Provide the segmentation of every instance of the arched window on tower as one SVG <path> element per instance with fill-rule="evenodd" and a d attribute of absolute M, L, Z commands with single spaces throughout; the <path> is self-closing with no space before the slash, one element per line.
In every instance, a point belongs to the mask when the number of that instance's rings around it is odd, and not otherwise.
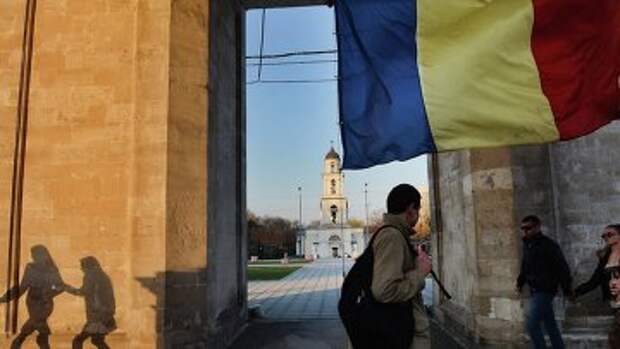
<path fill-rule="evenodd" d="M 336 181 L 337 180 L 333 179 L 331 181 L 331 187 L 330 185 L 331 190 L 331 194 L 334 195 L 336 194 Z"/>
<path fill-rule="evenodd" d="M 334 225 L 337 221 L 338 208 L 336 205 L 332 205 L 330 208 L 331 220 L 333 224 L 334 222 Z"/>
<path fill-rule="evenodd" d="M 333 160 L 331 163 L 330 161 L 331 171 L 332 173 L 336 173 L 336 168 L 335 163 Z"/>

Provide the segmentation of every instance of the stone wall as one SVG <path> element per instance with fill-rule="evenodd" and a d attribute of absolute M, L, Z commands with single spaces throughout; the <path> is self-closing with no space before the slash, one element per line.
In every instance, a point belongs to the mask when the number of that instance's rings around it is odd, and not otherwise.
<path fill-rule="evenodd" d="M 513 181 L 510 150 L 506 148 L 445 153 L 437 156 L 436 172 L 430 177 L 439 184 L 432 186 L 433 208 L 440 206 L 442 216 L 435 216 L 434 228 L 441 230 L 433 236 L 438 253 L 434 266 L 453 298 L 450 302 L 436 293 L 436 299 L 441 300 L 438 315 L 441 322 L 479 343 L 502 343 L 519 337 L 522 324 L 514 319 L 521 317 L 521 303 L 513 292 L 518 263 L 518 239 L 515 233 L 514 218 Z M 428 169 L 433 173 L 433 163 Z M 438 225 L 437 218 L 442 221 Z"/>
<path fill-rule="evenodd" d="M 207 123 L 208 101 L 206 92 L 208 81 L 209 2 L 189 0 L 171 2 L 169 83 L 169 100 L 167 120 L 166 219 L 166 266 L 164 275 L 165 283 L 165 313 L 164 322 L 167 346 L 178 346 L 184 343 L 206 342 L 207 310 L 206 304 L 207 282 L 206 271 L 207 263 L 207 220 L 205 215 L 207 208 Z"/>
<path fill-rule="evenodd" d="M 561 244 L 575 278 L 576 284 L 586 281 L 594 270 L 597 262 L 595 251 L 603 246 L 600 236 L 606 225 L 620 222 L 620 156 L 617 150 L 620 146 L 620 123 L 616 122 L 588 136 L 569 142 L 558 143 L 551 147 L 551 163 L 554 181 L 554 188 L 557 193 L 556 204 L 558 224 L 557 239 Z M 595 290 L 582 301 L 582 306 L 573 310 L 580 314 L 596 315 L 608 313 L 607 305 L 600 301 L 600 290 Z"/>
<path fill-rule="evenodd" d="M 446 285 L 454 297 L 454 302 L 464 308 L 472 307 L 471 298 L 475 289 L 474 281 L 477 274 L 476 260 L 473 202 L 471 187 L 471 178 L 469 166 L 470 154 L 466 152 L 454 152 L 439 155 L 440 162 L 439 167 L 440 176 L 439 181 L 440 190 L 439 199 L 443 216 L 441 232 L 441 241 L 436 250 L 441 260 L 441 264 L 438 269 Z"/>
<path fill-rule="evenodd" d="M 136 2 L 100 1 L 95 4 L 76 1 L 39 2 L 36 14 L 25 165 L 23 213 L 21 232 L 21 270 L 31 261 L 30 247 L 42 244 L 49 252 L 59 268 L 64 281 L 73 286 L 81 286 L 83 274 L 80 268 L 80 258 L 94 256 L 112 280 L 117 302 L 116 307 L 119 330 L 114 336 L 127 340 L 126 329 L 132 325 L 131 271 L 128 258 L 132 244 L 130 208 L 132 165 L 133 127 L 135 52 Z M 0 122 L 3 132 L 15 133 L 15 110 L 20 69 L 23 23 L 26 1 L 2 1 L 0 32 L 11 40 L 2 40 L 5 60 L 1 61 L 3 94 L 7 93 L 0 102 L 4 112 Z M 78 333 L 85 322 L 84 300 L 63 293 L 56 298 L 56 307 L 48 323 L 57 332 Z M 3 194 L 0 198 L 3 209 L 10 199 L 5 185 L 14 180 L 12 173 L 14 138 L 2 136 L 1 169 Z M 0 250 L 6 255 L 9 220 L 4 209 L 0 234 L 2 238 Z M 6 276 L 6 256 L 3 258 L 0 282 L 4 293 Z M 28 317 L 22 300 L 20 307 L 20 325 Z"/>
<path fill-rule="evenodd" d="M 518 319 L 522 318 L 521 300 L 513 292 L 518 269 L 520 255 L 518 230 L 514 215 L 514 181 L 511 166 L 512 162 L 511 151 L 507 148 L 499 148 L 471 151 L 472 186 L 475 215 L 477 244 L 478 291 L 476 295 L 474 309 L 478 325 L 477 332 L 482 341 L 493 343 L 511 340 L 519 336 L 523 325 Z"/>
<path fill-rule="evenodd" d="M 0 16 L 0 87 L 0 144 L 0 255 L 4 256 L 0 263 L 0 293 L 4 293 L 7 279 L 7 253 L 9 233 L 13 163 L 15 140 L 18 89 L 20 77 L 21 46 L 23 31 L 25 0 L 0 2 L 0 13 L 13 13 L 13 16 Z M 0 329 L 3 331 L 6 307 L 0 304 Z"/>
<path fill-rule="evenodd" d="M 439 323 L 456 330 L 457 335 L 481 346 L 505 345 L 518 346 L 523 344 L 524 300 L 516 296 L 513 291 L 520 264 L 521 252 L 521 234 L 518 230 L 520 219 L 529 214 L 535 214 L 542 218 L 544 232 L 556 240 L 561 246 L 575 276 L 575 285 L 586 280 L 594 269 L 596 261 L 594 253 L 601 245 L 600 234 L 604 226 L 617 221 L 620 202 L 620 171 L 616 163 L 619 155 L 611 149 L 618 148 L 620 127 L 616 123 L 582 139 L 550 145 L 528 146 L 457 152 L 438 155 L 434 171 L 432 161 L 429 167 L 431 176 L 432 202 L 435 233 L 433 237 L 438 253 L 433 265 L 454 297 L 451 302 L 435 294 L 439 302 L 438 317 Z M 604 331 L 604 321 L 592 320 L 589 316 L 609 313 L 597 290 L 576 305 L 569 305 L 566 310 L 558 308 L 558 317 L 566 316 L 565 332 L 577 327 L 591 332 Z M 579 345 L 579 335 L 572 335 L 572 344 Z"/>
<path fill-rule="evenodd" d="M 620 124 L 615 123 L 587 136 L 571 141 L 541 146 L 525 146 L 511 148 L 515 195 L 515 216 L 518 220 L 528 214 L 538 214 L 543 222 L 543 231 L 559 243 L 573 273 L 574 286 L 587 280 L 596 267 L 597 259 L 594 253 L 604 245 L 600 236 L 605 225 L 618 221 L 618 213 L 620 206 L 620 193 L 619 189 L 620 171 L 616 163 L 619 158 L 612 150 L 619 145 Z M 578 304 L 568 304 L 566 315 L 572 323 L 587 327 L 585 316 L 608 315 L 609 311 L 606 302 L 601 302 L 599 289 L 583 297 Z"/>
<path fill-rule="evenodd" d="M 240 327 L 246 313 L 244 224 L 245 206 L 244 134 L 242 49 L 243 13 L 236 1 L 170 0 L 106 0 L 88 1 L 66 0 L 58 1 L 38 1 L 36 19 L 25 171 L 20 270 L 31 260 L 29 252 L 33 245 L 42 245 L 50 252 L 66 284 L 81 286 L 80 258 L 94 256 L 111 279 L 115 295 L 118 329 L 106 340 L 114 348 L 182 347 L 189 343 L 223 347 Z M 7 250 L 17 97 L 26 0 L 0 1 L 0 114 L 0 220 L 0 256 Z M 64 293 L 55 298 L 55 309 L 50 318 L 53 345 L 66 346 L 85 323 L 84 300 Z M 0 288 L 7 284 L 6 259 L 0 265 Z M 19 326 L 27 319 L 23 298 L 20 303 Z M 6 346 L 11 338 L 0 337 L 0 346 Z M 4 309 L 2 305 L 0 323 L 4 327 Z M 33 347 L 33 339 L 24 348 Z"/>
<path fill-rule="evenodd" d="M 244 45 L 245 21 L 244 12 L 237 1 L 219 0 L 210 2 L 210 35 L 209 50 L 210 54 L 208 96 L 209 109 L 208 132 L 208 213 L 207 220 L 208 258 L 207 274 L 209 287 L 207 293 L 209 348 L 225 348 L 247 319 L 247 290 L 246 275 L 247 247 L 245 157 L 245 73 L 243 67 L 245 52 Z"/>
<path fill-rule="evenodd" d="M 128 320 L 130 323 L 131 341 L 127 347 L 162 347 L 163 340 L 160 335 L 164 328 L 163 314 L 165 310 L 163 301 L 165 286 L 164 279 L 161 275 L 166 267 L 165 253 L 166 205 L 166 155 L 167 145 L 166 132 L 169 103 L 168 96 L 169 53 L 170 39 L 170 4 L 166 1 L 140 0 L 136 2 L 136 24 L 131 33 L 135 33 L 135 68 L 131 77 L 123 77 L 121 81 L 128 79 L 133 88 L 134 100 L 134 108 L 128 117 L 134 121 L 130 127 L 132 134 L 132 147 L 126 151 L 133 161 L 129 169 L 133 174 L 129 183 L 131 192 L 128 202 L 129 211 L 126 218 L 130 223 L 128 234 L 131 238 L 129 249 L 126 256 L 126 262 L 130 268 L 130 273 L 131 309 Z"/>

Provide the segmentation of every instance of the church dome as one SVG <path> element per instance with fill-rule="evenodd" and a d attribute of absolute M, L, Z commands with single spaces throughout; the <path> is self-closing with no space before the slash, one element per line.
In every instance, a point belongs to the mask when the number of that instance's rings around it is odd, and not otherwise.
<path fill-rule="evenodd" d="M 331 159 L 335 159 L 340 160 L 340 157 L 338 153 L 334 150 L 333 145 L 330 150 L 326 155 L 325 158 L 326 160 Z"/>

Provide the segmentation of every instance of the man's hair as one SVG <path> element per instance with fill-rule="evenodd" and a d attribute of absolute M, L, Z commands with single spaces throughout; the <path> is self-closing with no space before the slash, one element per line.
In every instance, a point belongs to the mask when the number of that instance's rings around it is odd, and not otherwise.
<path fill-rule="evenodd" d="M 387 198 L 387 210 L 389 214 L 400 214 L 406 211 L 409 206 L 413 204 L 413 206 L 416 210 L 420 208 L 421 195 L 417 189 L 411 185 L 407 184 L 399 184 L 390 191 Z"/>
<path fill-rule="evenodd" d="M 606 227 L 606 228 L 610 229 L 614 229 L 619 235 L 620 233 L 620 224 L 611 224 Z"/>
<path fill-rule="evenodd" d="M 541 223 L 541 221 L 539 217 L 535 215 L 527 215 L 529 216 L 524 217 L 521 222 L 524 223 L 532 223 L 536 225 L 540 225 Z"/>

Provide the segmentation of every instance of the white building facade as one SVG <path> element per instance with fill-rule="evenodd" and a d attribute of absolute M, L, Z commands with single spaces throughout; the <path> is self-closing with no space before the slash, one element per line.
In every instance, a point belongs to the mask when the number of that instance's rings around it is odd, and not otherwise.
<path fill-rule="evenodd" d="M 344 195 L 344 176 L 340 168 L 340 157 L 332 147 L 325 157 L 322 177 L 323 187 L 323 194 L 320 200 L 321 222 L 320 227 L 305 230 L 298 233 L 297 240 L 297 254 L 302 255 L 307 259 L 332 258 L 345 256 L 354 258 L 360 255 L 365 247 L 364 233 L 363 228 L 353 228 L 348 223 L 348 201 Z"/>

